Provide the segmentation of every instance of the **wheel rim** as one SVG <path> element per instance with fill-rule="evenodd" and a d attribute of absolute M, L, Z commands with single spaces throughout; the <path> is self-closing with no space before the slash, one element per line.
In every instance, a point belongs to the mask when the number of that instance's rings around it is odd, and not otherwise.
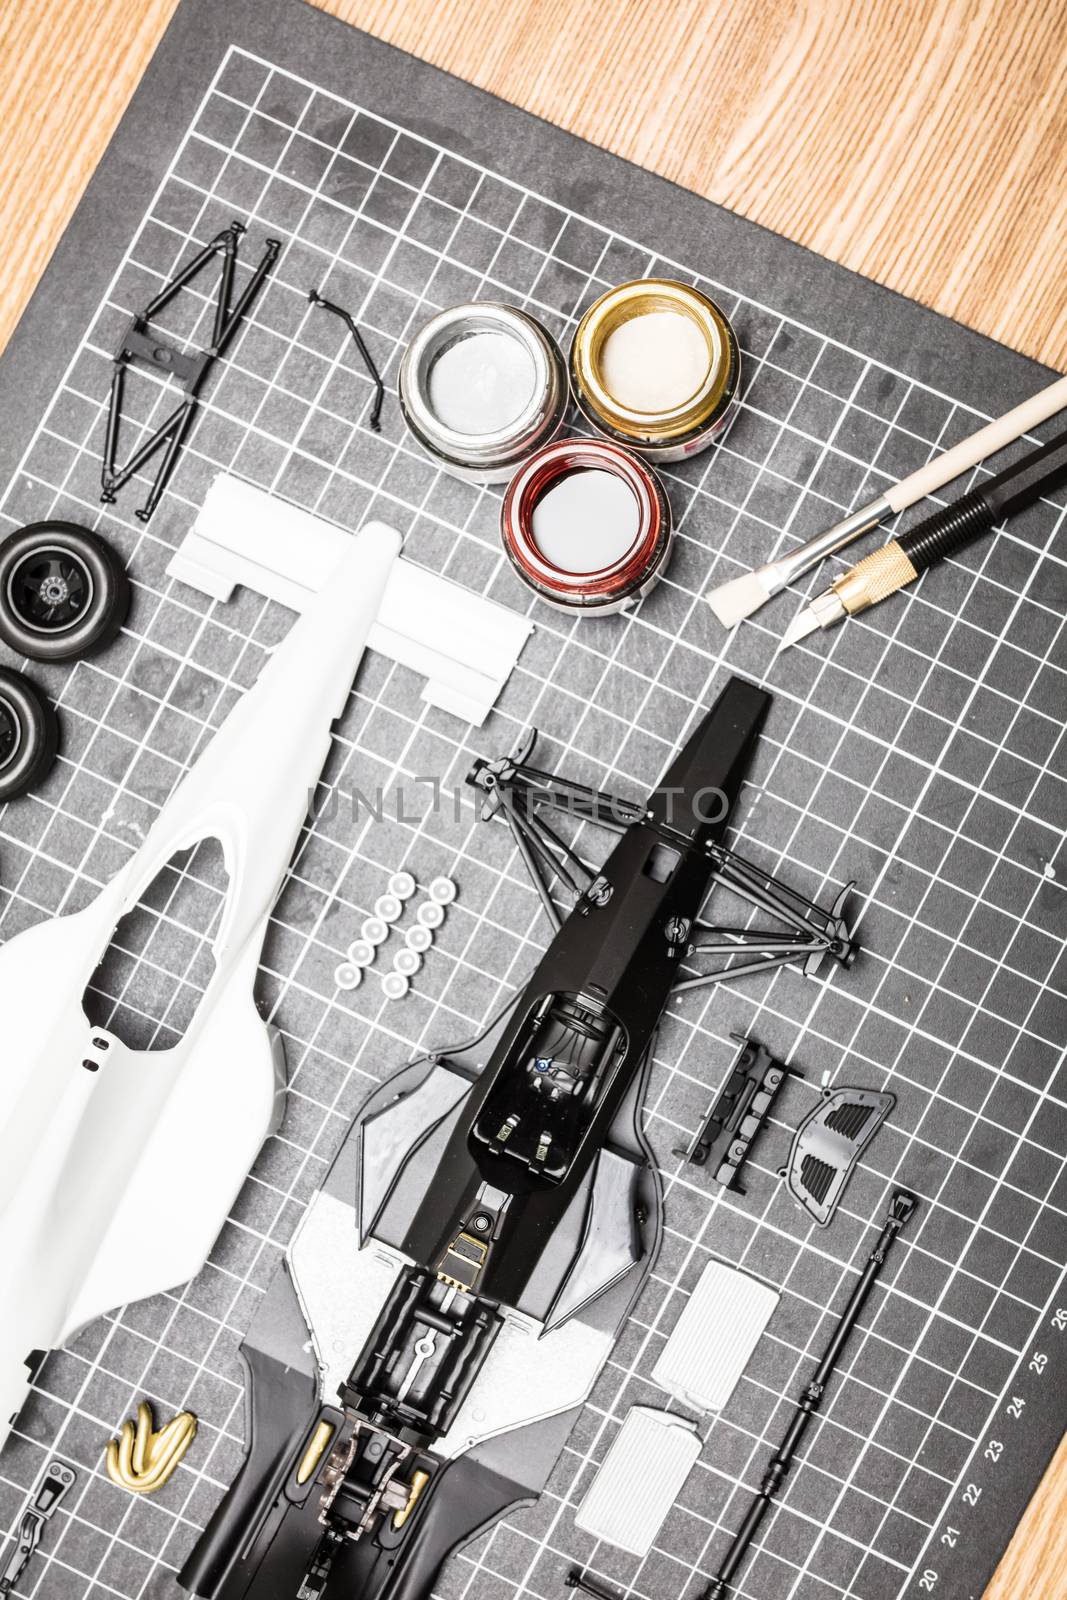
<path fill-rule="evenodd" d="M 34 550 L 15 565 L 8 582 L 8 603 L 22 625 L 35 632 L 50 635 L 65 632 L 77 624 L 91 605 L 94 591 L 91 573 L 79 559 L 59 548 Z"/>
<path fill-rule="evenodd" d="M 0 694 L 0 771 L 8 768 L 17 755 L 21 742 L 21 723 L 14 708 L 9 701 Z"/>

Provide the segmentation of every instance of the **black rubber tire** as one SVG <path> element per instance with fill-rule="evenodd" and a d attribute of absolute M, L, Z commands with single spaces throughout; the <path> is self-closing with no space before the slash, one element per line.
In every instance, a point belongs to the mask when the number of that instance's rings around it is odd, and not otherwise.
<path fill-rule="evenodd" d="M 0 667 L 0 803 L 16 798 L 40 782 L 52 767 L 58 750 L 59 734 L 57 717 L 51 704 L 31 680 L 21 673 Z"/>
<path fill-rule="evenodd" d="M 98 653 L 116 637 L 130 609 L 130 584 L 119 555 L 98 535 L 66 521 L 41 521 L 23 527 L 0 543 L 0 636 L 17 654 L 45 662 L 60 662 Z"/>

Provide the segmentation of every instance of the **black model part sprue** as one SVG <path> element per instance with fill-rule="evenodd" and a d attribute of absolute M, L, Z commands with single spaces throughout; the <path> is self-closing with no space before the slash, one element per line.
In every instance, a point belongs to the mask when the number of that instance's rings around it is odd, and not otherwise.
<path fill-rule="evenodd" d="M 178 1580 L 205 1600 L 424 1600 L 446 1555 L 514 1506 L 538 1496 L 655 1258 L 662 1220 L 659 1183 L 642 1130 L 641 1102 L 656 1029 L 695 945 L 690 938 L 717 870 L 722 838 L 771 696 L 733 678 L 642 808 L 623 828 L 602 869 L 579 895 L 524 990 L 478 1041 L 410 1064 L 369 1096 L 300 1226 L 243 1343 L 249 1386 L 247 1459 Z M 695 797 L 722 791 L 713 821 Z M 844 936 L 834 954 L 847 966 L 852 943 Z"/>

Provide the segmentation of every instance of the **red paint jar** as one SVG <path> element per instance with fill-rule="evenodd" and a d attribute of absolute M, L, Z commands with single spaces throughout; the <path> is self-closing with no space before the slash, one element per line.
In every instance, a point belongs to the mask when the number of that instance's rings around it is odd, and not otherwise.
<path fill-rule="evenodd" d="M 673 530 L 669 502 L 660 480 L 647 464 L 625 448 L 605 440 L 569 439 L 549 443 L 538 450 L 511 480 L 502 505 L 501 524 L 504 549 L 521 580 L 548 604 L 565 611 L 601 616 L 635 607 L 657 582 L 669 558 Z"/>

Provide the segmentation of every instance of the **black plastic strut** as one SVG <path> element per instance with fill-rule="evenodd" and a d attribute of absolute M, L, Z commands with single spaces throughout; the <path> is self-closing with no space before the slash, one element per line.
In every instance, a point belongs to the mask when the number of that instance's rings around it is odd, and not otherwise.
<path fill-rule="evenodd" d="M 529 764 L 538 733 L 526 729 L 509 757 L 476 761 L 467 781 L 484 793 L 483 818 L 501 816 L 506 822 L 553 928 L 558 931 L 563 918 L 552 892 L 557 885 L 566 896 L 596 895 L 599 875 L 543 814 L 552 812 L 620 834 L 631 824 L 651 818 L 648 806 L 552 774 Z M 842 913 L 853 884 L 845 885 L 827 911 L 718 841 L 705 847 L 716 865 L 710 885 L 721 885 L 778 923 L 775 928 L 726 926 L 698 918 L 689 941 L 689 955 L 720 957 L 712 969 L 681 980 L 675 987 L 679 991 L 734 979 L 801 960 L 805 971 L 813 974 L 827 955 L 848 968 L 857 950 Z"/>
<path fill-rule="evenodd" d="M 742 1524 L 735 1535 L 717 1574 L 702 1600 L 724 1600 L 741 1563 L 786 1475 L 824 1396 L 826 1389 L 849 1338 L 883 1269 L 892 1245 L 918 1206 L 918 1199 L 904 1188 L 894 1192 L 884 1226 L 831 1337 L 818 1367 L 798 1400 L 795 1413 L 782 1442 L 772 1460 Z"/>
<path fill-rule="evenodd" d="M 173 471 L 195 415 L 202 386 L 216 360 L 223 353 L 252 304 L 282 245 L 278 239 L 269 238 L 249 281 L 235 305 L 231 305 L 239 241 L 246 228 L 235 220 L 187 261 L 142 312 L 133 315 L 114 357 L 101 473 L 102 503 L 114 503 L 119 490 L 161 450 L 163 455 L 143 506 L 134 513 L 143 522 L 151 517 Z M 138 362 L 177 381 L 182 387 L 182 399 L 158 427 L 135 450 L 123 466 L 116 465 L 127 369 Z M 152 331 L 150 324 L 217 255 L 221 257 L 211 343 L 205 350 L 182 351 Z"/>

